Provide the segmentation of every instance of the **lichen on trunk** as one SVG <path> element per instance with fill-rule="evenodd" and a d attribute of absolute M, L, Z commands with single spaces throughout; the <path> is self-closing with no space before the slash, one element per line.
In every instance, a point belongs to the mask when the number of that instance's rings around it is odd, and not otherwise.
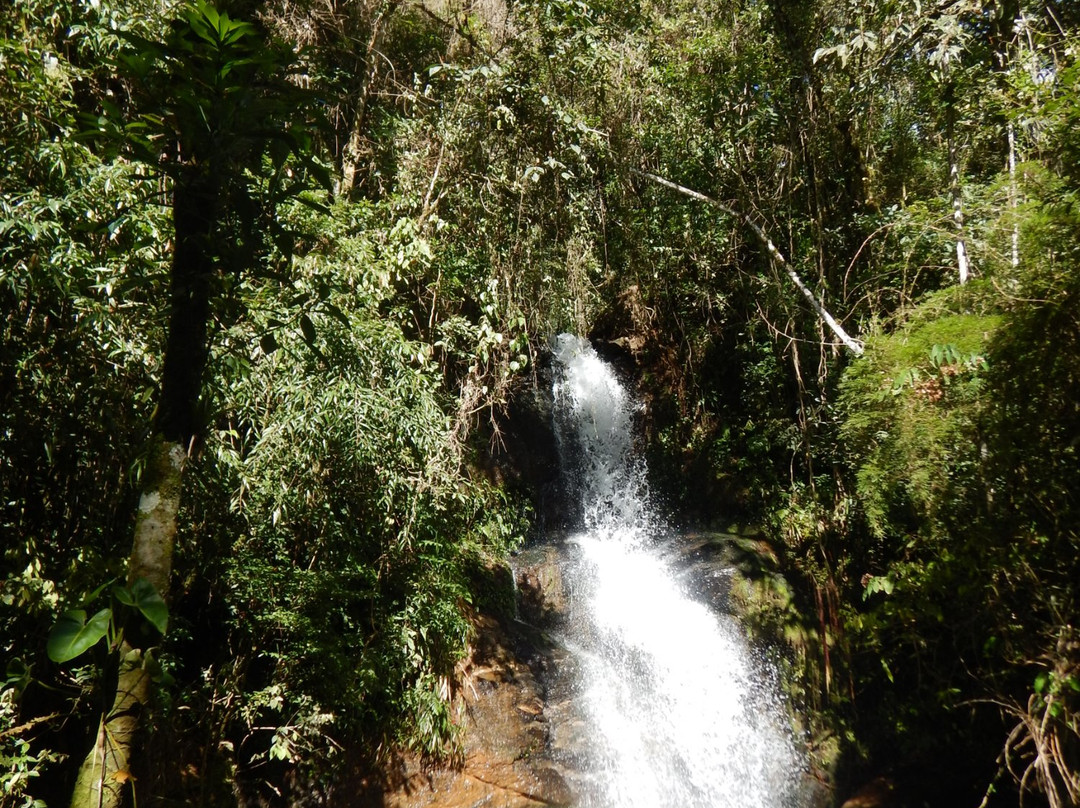
<path fill-rule="evenodd" d="M 182 485 L 182 474 L 186 454 L 183 445 L 159 437 L 152 448 L 150 462 L 137 513 L 135 531 L 128 575 L 129 584 L 141 577 L 148 579 L 163 597 L 167 599 Z"/>

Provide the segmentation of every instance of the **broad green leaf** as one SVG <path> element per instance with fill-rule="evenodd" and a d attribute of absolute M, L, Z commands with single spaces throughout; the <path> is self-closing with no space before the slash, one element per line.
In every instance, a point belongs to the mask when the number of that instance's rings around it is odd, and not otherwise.
<path fill-rule="evenodd" d="M 155 628 L 162 634 L 166 633 L 168 621 L 168 608 L 160 594 L 153 585 L 145 578 L 139 578 L 132 585 L 130 589 L 134 601 L 132 605 L 140 611 Z"/>
<path fill-rule="evenodd" d="M 113 590 L 114 597 L 121 603 L 134 608 L 135 604 L 134 596 L 129 588 L 117 586 Z"/>
<path fill-rule="evenodd" d="M 58 663 L 63 663 L 79 656 L 107 635 L 112 614 L 111 609 L 106 608 L 97 613 L 87 621 L 85 610 L 72 610 L 64 613 L 51 630 L 47 643 L 47 651 L 49 658 Z"/>

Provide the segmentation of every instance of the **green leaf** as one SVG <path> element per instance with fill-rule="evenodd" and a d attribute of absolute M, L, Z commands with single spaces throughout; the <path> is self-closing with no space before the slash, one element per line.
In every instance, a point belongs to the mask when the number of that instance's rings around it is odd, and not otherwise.
<path fill-rule="evenodd" d="M 299 324 L 305 341 L 309 346 L 314 346 L 316 338 L 316 330 L 310 318 L 305 314 L 300 316 Z"/>
<path fill-rule="evenodd" d="M 152 651 L 147 650 L 143 658 L 143 667 L 150 676 L 152 681 L 168 686 L 174 684 L 175 680 L 162 666 L 158 659 L 153 655 Z"/>
<path fill-rule="evenodd" d="M 890 683 L 894 683 L 894 677 L 892 672 L 889 666 L 885 660 L 881 658 L 880 662 L 883 670 Z"/>
<path fill-rule="evenodd" d="M 1045 672 L 1041 672 L 1035 677 L 1034 684 L 1034 693 L 1040 693 L 1044 692 L 1049 682 L 1049 675 Z"/>
<path fill-rule="evenodd" d="M 114 577 L 99 586 L 83 600 L 83 605 L 89 605 L 108 587 L 114 583 L 117 579 Z"/>
<path fill-rule="evenodd" d="M 352 324 L 347 315 L 338 307 L 332 303 L 326 303 L 324 306 L 325 310 L 347 328 L 351 328 Z"/>
<path fill-rule="evenodd" d="M 113 590 L 113 595 L 121 604 L 135 608 L 134 596 L 129 588 L 117 586 Z"/>
<path fill-rule="evenodd" d="M 21 691 L 31 681 L 30 669 L 22 660 L 18 658 L 11 659 L 6 667 L 5 678 L 2 683 L 3 686 L 14 686 L 17 691 Z"/>
<path fill-rule="evenodd" d="M 872 576 L 867 580 L 862 598 L 866 600 L 872 595 L 878 592 L 882 592 L 887 595 L 893 594 L 895 586 L 895 582 L 890 578 L 886 576 Z"/>
<path fill-rule="evenodd" d="M 137 610 L 145 616 L 149 622 L 163 634 L 166 632 L 168 617 L 168 608 L 154 586 L 145 578 L 139 578 L 129 587 L 115 587 L 113 593 L 119 602 L 125 605 Z"/>
<path fill-rule="evenodd" d="M 54 662 L 63 663 L 81 655 L 108 634 L 113 610 L 106 608 L 97 613 L 87 621 L 85 610 L 72 610 L 64 613 L 51 630 L 47 643 L 47 654 Z"/>
<path fill-rule="evenodd" d="M 130 589 L 134 601 L 131 605 L 138 609 L 157 630 L 162 634 L 166 633 L 168 621 L 168 608 L 160 594 L 153 585 L 145 578 L 139 578 L 132 585 Z"/>

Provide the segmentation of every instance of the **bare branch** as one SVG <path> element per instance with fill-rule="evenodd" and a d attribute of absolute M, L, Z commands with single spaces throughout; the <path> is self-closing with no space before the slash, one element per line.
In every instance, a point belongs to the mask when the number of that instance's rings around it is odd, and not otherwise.
<path fill-rule="evenodd" d="M 846 347 L 857 356 L 862 356 L 864 349 L 862 343 L 852 338 L 827 310 L 822 302 L 803 281 L 787 261 L 763 228 L 750 218 L 718 200 L 649 172 L 633 170 L 634 173 L 672 190 L 715 207 L 733 217 L 751 229 L 765 248 L 774 264 L 783 269 L 794 284 L 806 298 L 817 313 Z"/>

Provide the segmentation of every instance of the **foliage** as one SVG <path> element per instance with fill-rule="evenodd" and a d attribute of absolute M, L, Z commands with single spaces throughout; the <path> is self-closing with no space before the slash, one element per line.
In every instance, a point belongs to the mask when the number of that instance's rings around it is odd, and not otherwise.
<path fill-rule="evenodd" d="M 972 462 L 978 443 L 975 423 L 987 365 L 985 348 L 998 322 L 996 317 L 979 310 L 978 293 L 966 288 L 961 296 L 951 289 L 925 300 L 902 326 L 873 343 L 868 361 L 856 363 L 845 376 L 840 403 L 847 414 L 840 433 L 845 445 L 858 459 L 857 490 L 872 533 L 882 537 L 892 525 L 916 524 L 929 531 L 941 531 L 944 515 L 938 511 L 948 490 L 947 507 L 954 507 L 960 480 L 942 472 L 949 467 L 955 475 Z"/>
<path fill-rule="evenodd" d="M 132 500 L 128 481 L 138 476 L 141 424 L 148 415 L 158 338 L 156 305 L 150 289 L 163 259 L 168 230 L 164 212 L 149 202 L 152 192 L 132 166 L 104 163 L 73 139 L 76 88 L 94 86 L 107 78 L 102 67 L 117 43 L 107 26 L 116 9 L 85 10 L 78 4 L 19 3 L 4 13 L 0 28 L 0 113 L 4 186 L 0 204 L 0 347 L 0 532 L 4 537 L 1 621 L 5 660 L 23 665 L 24 679 L 4 687 L 4 754 L 9 755 L 4 799 L 29 801 L 59 779 L 56 764 L 67 752 L 64 742 L 43 744 L 41 738 L 67 710 L 57 692 L 71 693 L 66 673 L 58 682 L 45 657 L 45 638 L 59 614 L 119 572 Z M 137 27 L 147 18 L 132 5 L 128 19 Z"/>
<path fill-rule="evenodd" d="M 122 641 L 127 615 L 123 615 L 116 605 L 100 610 L 88 618 L 85 609 L 75 609 L 64 612 L 51 629 L 46 645 L 47 655 L 53 662 L 64 663 L 82 655 L 100 641 L 107 638 L 110 649 L 118 648 Z M 138 612 L 160 635 L 165 633 L 168 620 L 168 608 L 161 595 L 146 578 L 138 578 L 129 586 L 114 586 L 111 593 L 116 602 L 129 608 L 133 614 Z"/>
<path fill-rule="evenodd" d="M 235 503 L 252 526 L 234 550 L 242 560 L 229 587 L 237 601 L 252 617 L 251 631 L 281 633 L 283 643 L 309 647 L 316 656 L 290 651 L 303 676 L 317 676 L 318 688 L 339 689 L 361 704 L 381 699 L 376 689 L 387 688 L 390 699 L 403 684 L 408 691 L 426 676 L 447 677 L 463 649 L 467 627 L 456 605 L 470 597 L 460 577 L 462 561 L 485 547 L 482 515 L 486 497 L 481 489 L 459 483 L 451 413 L 439 404 L 438 368 L 429 361 L 430 347 L 407 340 L 398 328 L 361 309 L 339 316 L 352 290 L 345 286 L 321 301 L 308 333 L 279 334 L 277 351 L 259 361 L 244 384 L 231 385 L 239 398 L 229 419 L 247 433 L 231 441 L 231 454 L 223 456 L 237 476 Z M 310 282 L 333 283 L 334 266 L 313 258 L 303 272 Z M 370 638 L 360 644 L 342 630 L 352 626 L 363 633 L 365 623 L 377 627 Z M 370 645 L 370 662 L 354 657 L 357 646 Z M 429 752 L 438 749 L 437 734 L 422 741 Z M 397 711 L 387 704 L 376 714 L 393 716 Z M 504 543 L 509 537 L 497 532 L 490 539 Z M 497 543 L 487 550 L 496 554 L 506 548 Z M 296 571 L 282 578 L 276 569 Z M 326 677 L 329 665 L 339 675 Z M 359 536 L 352 525 L 365 526 Z"/>
<path fill-rule="evenodd" d="M 382 739 L 440 756 L 455 733 L 448 707 L 450 677 L 469 636 L 463 609 L 520 530 L 516 507 L 497 492 L 462 477 L 465 430 L 432 344 L 407 338 L 399 325 L 410 312 L 403 279 L 432 260 L 414 229 L 388 206 L 371 215 L 344 205 L 332 220 L 299 206 L 289 219 L 310 232 L 298 250 L 310 256 L 295 283 L 280 284 L 292 248 L 278 222 L 249 218 L 258 249 L 275 256 L 277 272 L 229 282 L 214 317 L 219 336 L 205 417 L 216 425 L 187 496 L 192 550 L 184 557 L 163 666 L 177 675 L 161 708 L 173 723 L 162 735 L 199 760 L 202 727 L 186 725 L 184 707 L 199 704 L 216 717 L 218 687 L 240 694 L 221 725 L 235 742 L 234 779 L 273 761 L 312 767 L 338 747 L 332 737 Z M 171 246 L 167 210 L 157 206 L 162 181 L 120 158 L 126 152 L 170 174 L 179 162 L 210 148 L 214 160 L 236 161 L 245 143 L 215 144 L 214 128 L 198 134 L 200 119 L 223 123 L 223 109 L 199 106 L 225 71 L 242 91 L 225 99 L 238 114 L 272 115 L 245 101 L 251 77 L 273 52 L 240 53 L 232 67 L 183 47 L 248 45 L 254 29 L 219 14 L 217 32 L 203 29 L 212 9 L 207 5 L 158 41 L 165 26 L 100 37 L 115 9 L 64 9 L 69 28 L 30 9 L 18 21 L 44 39 L 83 30 L 100 51 L 80 53 L 103 77 L 4 38 L 4 79 L 20 91 L 4 95 L 3 156 L 14 179 L 2 196 L 4 325 L 3 448 L 5 557 L 4 630 L 6 652 L 29 662 L 29 687 L 4 690 L 12 724 L 29 728 L 13 748 L 10 796 L 35 793 L 59 801 L 65 777 L 37 778 L 39 768 L 62 759 L 68 740 L 44 740 L 61 712 L 87 712 L 96 697 L 91 669 L 57 670 L 45 657 L 71 659 L 118 629 L 116 604 L 88 620 L 73 620 L 101 581 L 121 575 L 146 426 L 162 349 L 161 279 Z M 295 195 L 298 165 L 279 161 L 273 148 L 264 167 L 257 154 L 233 199 L 241 216 L 246 198 Z M 454 355 L 465 356 L 487 342 L 507 348 L 493 320 L 461 320 Z M 96 118 L 98 154 L 87 148 L 78 105 L 99 102 L 108 114 Z M 125 65 L 124 107 L 107 105 L 107 66 Z M 150 606 L 137 591 L 119 588 L 116 600 L 144 614 Z M 199 597 L 224 605 L 219 626 L 209 627 Z M 226 676 L 216 674 L 238 643 L 251 648 Z M 283 130 L 269 140 L 302 146 L 300 132 Z M 161 775 L 175 786 L 182 770 L 172 764 Z M 167 91 L 164 85 L 186 80 L 193 93 Z M 290 492 L 287 471 L 308 482 Z M 486 317 L 503 316 L 493 297 Z M 257 729 L 277 715 L 273 734 Z M 49 626 L 63 615 L 57 632 L 48 644 Z M 174 137 L 182 152 L 168 153 Z"/>
<path fill-rule="evenodd" d="M 221 369 L 212 382 L 214 418 L 205 453 L 195 466 L 182 578 L 196 582 L 175 607 L 180 630 L 165 648 L 177 662 L 182 704 L 212 713 L 242 781 L 258 792 L 268 767 L 289 763 L 325 785 L 340 746 L 355 738 L 373 739 L 385 751 L 409 749 L 437 758 L 453 753 L 457 730 L 451 709 L 455 664 L 466 651 L 471 631 L 466 612 L 486 579 L 522 533 L 514 504 L 497 491 L 461 476 L 463 453 L 454 398 L 446 394 L 432 345 L 409 339 L 388 311 L 394 304 L 393 272 L 401 271 L 398 254 L 378 242 L 392 239 L 392 213 L 382 208 L 341 203 L 326 217 L 298 204 L 292 211 L 301 229 L 320 235 L 297 261 L 288 287 L 253 278 L 239 292 L 248 303 L 249 316 L 221 335 L 212 365 Z M 211 648 L 199 631 L 201 602 L 214 601 L 219 637 Z M 354 217 L 366 225 L 358 230 L 334 224 Z M 232 658 L 228 670 L 213 675 L 224 658 Z M 222 690 L 235 694 L 224 707 L 219 700 Z"/>
<path fill-rule="evenodd" d="M 646 405 L 642 415 L 661 487 L 686 520 L 762 522 L 770 541 L 747 548 L 770 592 L 752 618 L 789 644 L 791 689 L 849 768 L 838 776 L 926 773 L 925 803 L 976 799 L 994 781 L 993 801 L 1036 790 L 1054 805 L 1075 802 L 1078 416 L 1078 19 L 1066 5 L 876 2 L 863 4 L 526 0 L 504 10 L 449 4 L 275 2 L 173 5 L 129 0 L 48 3 L 17 0 L 0 19 L 0 525 L 4 540 L 0 635 L 14 667 L 1 700 L 5 801 L 62 800 L 68 763 L 103 686 L 102 639 L 151 606 L 134 588 L 105 592 L 100 583 L 120 579 L 164 354 L 168 275 L 178 239 L 167 200 L 212 186 L 205 238 L 213 278 L 196 450 L 190 460 L 151 746 L 142 758 L 138 799 L 175 794 L 200 804 L 327 788 L 345 746 L 454 755 L 453 673 L 470 640 L 469 610 L 492 605 L 498 567 L 525 527 L 521 503 L 480 474 L 499 438 L 502 408 L 537 374 L 542 343 L 556 330 L 589 332 L 637 368 Z M 713 196 L 761 228 L 837 318 L 866 338 L 866 356 L 849 363 L 759 244 L 732 218 L 638 181 L 637 169 L 661 174 Z M 972 254 L 976 280 L 954 287 L 957 240 Z M 971 762 L 943 789 L 938 762 L 960 756 Z"/>
<path fill-rule="evenodd" d="M 1041 177 L 1043 202 L 1013 221 L 1024 257 L 1020 274 L 1000 263 L 989 281 L 925 297 L 896 327 L 871 339 L 867 356 L 848 369 L 842 386 L 843 424 L 840 435 L 848 448 L 866 535 L 857 527 L 845 571 L 852 603 L 842 621 L 850 644 L 861 710 L 896 717 L 890 726 L 879 723 L 858 732 L 872 747 L 908 749 L 911 758 L 932 758 L 936 745 L 928 740 L 928 720 L 952 748 L 964 742 L 985 762 L 969 775 L 991 792 L 1005 790 L 997 778 L 1008 772 L 1021 793 L 1040 790 L 1052 805 L 1066 805 L 1076 794 L 1075 768 L 1069 757 L 1077 742 L 1075 709 L 1066 683 L 1044 698 L 1051 681 L 1068 682 L 1075 665 L 1070 614 L 1074 612 L 1076 535 L 1070 524 L 1077 476 L 1071 443 L 1075 408 L 1070 402 L 1076 379 L 1071 308 L 1076 273 L 1062 269 L 1057 255 L 1073 250 L 1072 213 L 1046 187 L 1063 187 L 1032 167 L 1029 177 Z M 1000 751 L 998 776 L 988 763 L 995 746 Z"/>

